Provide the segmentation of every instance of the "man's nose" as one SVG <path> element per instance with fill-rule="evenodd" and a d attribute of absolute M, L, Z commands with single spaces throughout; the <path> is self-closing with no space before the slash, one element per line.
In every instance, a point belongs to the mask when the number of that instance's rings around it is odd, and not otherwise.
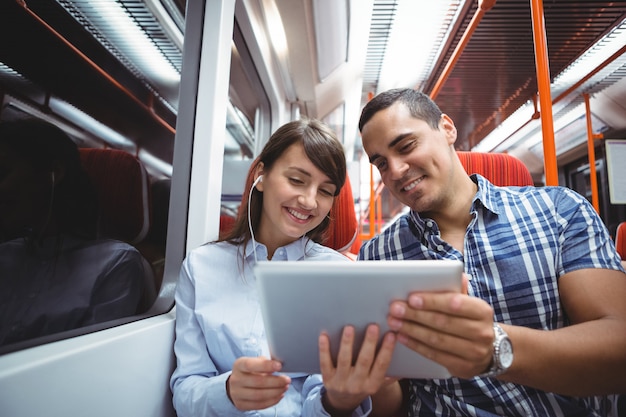
<path fill-rule="evenodd" d="M 402 179 L 409 165 L 401 159 L 397 158 L 398 159 L 391 159 L 387 161 L 388 165 L 388 170 L 390 179 L 395 180 Z"/>

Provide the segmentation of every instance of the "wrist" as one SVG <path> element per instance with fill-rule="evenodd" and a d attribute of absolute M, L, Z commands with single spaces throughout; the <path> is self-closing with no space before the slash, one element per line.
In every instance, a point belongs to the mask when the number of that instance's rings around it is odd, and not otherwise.
<path fill-rule="evenodd" d="M 336 408 L 331 404 L 327 396 L 327 392 L 323 392 L 321 399 L 324 410 L 332 417 L 348 417 L 352 416 L 354 410 L 352 409 L 348 410 L 344 410 Z"/>
<path fill-rule="evenodd" d="M 231 403 L 232 404 L 234 405 L 234 403 L 231 397 L 230 392 L 230 384 L 229 386 L 230 375 L 229 375 L 225 382 L 225 388 L 227 397 Z"/>
<path fill-rule="evenodd" d="M 494 323 L 494 338 L 492 359 L 488 369 L 483 373 L 478 376 L 481 377 L 494 377 L 506 372 L 513 362 L 513 348 L 512 343 L 507 334 L 497 323 Z"/>

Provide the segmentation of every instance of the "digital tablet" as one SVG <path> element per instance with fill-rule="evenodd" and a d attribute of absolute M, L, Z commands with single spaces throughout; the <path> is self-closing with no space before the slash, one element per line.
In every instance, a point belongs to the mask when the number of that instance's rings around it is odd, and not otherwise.
<path fill-rule="evenodd" d="M 463 266 L 462 262 L 453 260 L 404 260 L 400 261 L 301 261 L 297 262 L 275 261 L 262 261 L 257 263 L 254 269 L 264 323 L 270 351 L 273 358 L 282 362 L 282 372 L 320 373 L 319 362 L 318 337 L 323 330 L 330 336 L 332 356 L 335 362 L 343 327 L 349 324 L 355 326 L 357 343 L 355 349 L 358 354 L 367 324 L 378 323 L 383 334 L 389 331 L 386 320 L 390 303 L 394 300 L 407 298 L 408 294 L 415 291 L 461 291 Z M 447 378 L 451 376 L 446 368 L 420 355 L 401 344 L 397 344 L 387 375 L 404 378 Z"/>

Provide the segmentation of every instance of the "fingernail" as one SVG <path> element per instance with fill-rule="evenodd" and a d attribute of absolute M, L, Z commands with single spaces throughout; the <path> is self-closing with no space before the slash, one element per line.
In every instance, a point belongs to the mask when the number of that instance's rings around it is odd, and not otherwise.
<path fill-rule="evenodd" d="M 390 311 L 393 315 L 403 317 L 406 311 L 403 305 L 401 304 L 397 304 L 397 303 L 392 305 Z"/>
<path fill-rule="evenodd" d="M 421 296 L 415 295 L 411 295 L 409 298 L 409 305 L 412 307 L 417 308 L 421 308 L 423 305 L 423 299 Z"/>

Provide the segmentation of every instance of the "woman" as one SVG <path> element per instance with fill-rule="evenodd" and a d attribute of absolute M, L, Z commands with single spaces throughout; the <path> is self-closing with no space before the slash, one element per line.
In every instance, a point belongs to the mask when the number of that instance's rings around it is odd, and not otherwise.
<path fill-rule="evenodd" d="M 231 232 L 216 242 L 204 245 L 190 252 L 183 264 L 176 292 L 176 347 L 177 367 L 171 379 L 175 407 L 179 417 L 257 415 L 273 416 L 354 415 L 367 415 L 371 409 L 371 396 L 382 383 L 395 341 L 390 334 L 383 344 L 382 353 L 375 357 L 378 328 L 370 325 L 355 367 L 351 365 L 352 344 L 355 330 L 348 326 L 344 332 L 336 368 L 330 359 L 328 339 L 322 335 L 319 340 L 322 375 L 280 375 L 280 362 L 270 360 L 252 267 L 258 259 L 277 261 L 320 260 L 348 260 L 345 256 L 320 244 L 330 222 L 328 215 L 334 200 L 345 182 L 346 164 L 342 146 L 328 127 L 316 120 L 300 120 L 285 124 L 273 134 L 251 169 L 255 179 L 250 189 L 245 191 L 248 197 Z"/>

